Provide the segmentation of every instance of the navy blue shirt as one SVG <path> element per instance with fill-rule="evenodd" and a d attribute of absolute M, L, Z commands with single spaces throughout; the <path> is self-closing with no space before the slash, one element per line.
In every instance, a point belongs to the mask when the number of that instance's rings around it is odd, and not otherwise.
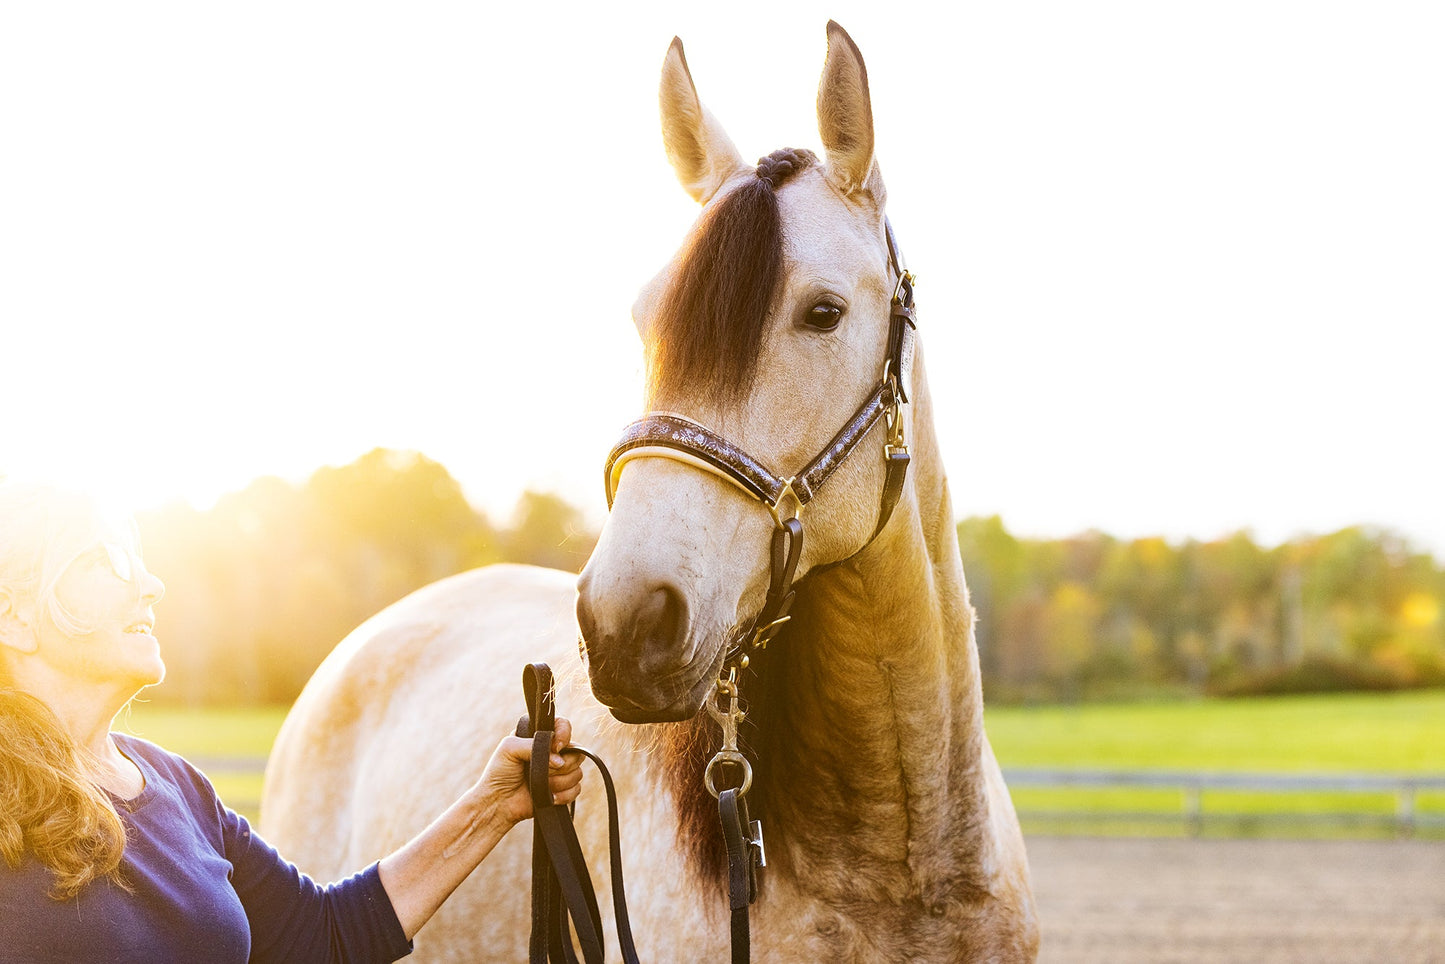
<path fill-rule="evenodd" d="M 69 901 L 51 899 L 52 871 L 27 856 L 17 870 L 0 859 L 0 962 L 192 964 L 243 964 L 247 962 L 390 962 L 411 951 L 374 864 L 349 879 L 327 886 L 317 885 L 253 833 L 246 819 L 222 805 L 208 779 L 183 759 L 137 737 L 115 734 L 115 742 L 145 776 L 145 789 L 133 800 L 114 799 L 128 836 L 120 871 L 133 890 L 128 893 L 108 880 L 94 882 Z"/>

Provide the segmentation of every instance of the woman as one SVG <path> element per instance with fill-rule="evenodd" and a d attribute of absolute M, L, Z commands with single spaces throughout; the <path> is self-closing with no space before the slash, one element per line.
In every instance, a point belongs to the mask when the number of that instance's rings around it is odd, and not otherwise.
<path fill-rule="evenodd" d="M 111 721 L 136 693 L 165 676 L 151 609 L 165 589 L 141 561 L 133 523 L 108 521 L 88 498 L 56 488 L 0 481 L 0 885 L 0 961 L 110 962 L 391 961 L 410 952 L 412 937 L 512 826 L 532 815 L 523 767 L 530 758 L 530 741 L 504 738 L 472 787 L 413 841 L 347 880 L 322 887 L 296 871 L 217 798 L 208 780 L 183 759 L 135 737 L 110 732 Z M 549 781 L 556 803 L 570 803 L 580 790 L 580 755 L 560 755 L 570 739 L 570 724 L 558 719 Z"/>

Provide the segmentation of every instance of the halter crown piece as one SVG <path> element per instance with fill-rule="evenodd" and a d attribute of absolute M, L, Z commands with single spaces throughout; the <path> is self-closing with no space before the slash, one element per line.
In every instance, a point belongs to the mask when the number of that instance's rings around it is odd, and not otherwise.
<path fill-rule="evenodd" d="M 888 344 L 879 384 L 822 451 L 794 476 L 782 478 L 725 437 L 680 414 L 651 412 L 629 425 L 608 457 L 604 472 L 607 501 L 610 510 L 624 466 L 635 459 L 654 457 L 675 460 L 717 476 L 763 504 L 774 519 L 769 590 L 758 616 L 727 652 L 706 709 L 722 728 L 722 745 L 703 771 L 703 785 L 717 801 L 728 853 L 733 962 L 748 960 L 748 906 L 756 897 L 756 870 L 765 864 L 761 824 L 748 818 L 745 796 L 752 784 L 752 767 L 737 745 L 738 728 L 744 718 L 737 673 L 748 666 L 750 654 L 763 649 L 789 619 L 795 595 L 793 584 L 803 542 L 802 512 L 828 479 L 881 421 L 888 433 L 882 447 L 886 470 L 877 523 L 864 548 L 883 531 L 902 493 L 910 458 L 905 432 L 904 406 L 908 403 L 916 324 L 913 275 L 902 266 L 891 225 L 884 219 L 889 271 L 896 280 L 891 302 Z M 785 149 L 759 160 L 756 176 L 776 191 L 788 178 L 818 161 L 810 151 Z M 719 787 L 723 771 L 736 772 L 735 785 Z"/>

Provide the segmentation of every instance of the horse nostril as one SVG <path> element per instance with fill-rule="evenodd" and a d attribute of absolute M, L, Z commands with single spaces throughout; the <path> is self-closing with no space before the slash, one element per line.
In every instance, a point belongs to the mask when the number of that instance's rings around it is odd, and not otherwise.
<path fill-rule="evenodd" d="M 671 586 L 659 586 L 651 592 L 639 610 L 636 621 L 636 636 L 646 651 L 668 661 L 676 658 L 678 649 L 684 640 L 685 632 L 685 605 L 680 594 Z"/>
<path fill-rule="evenodd" d="M 691 658 L 692 653 L 685 648 L 689 635 L 688 609 L 685 596 L 675 587 L 663 581 L 640 587 L 634 595 L 618 589 L 604 594 L 580 592 L 576 606 L 577 624 L 585 654 L 584 661 L 591 661 L 594 671 L 607 663 L 615 674 L 625 667 L 644 676 L 671 672 Z"/>
<path fill-rule="evenodd" d="M 576 616 L 580 635 L 582 639 L 589 642 L 597 638 L 597 625 L 588 596 L 580 593 L 576 606 Z"/>

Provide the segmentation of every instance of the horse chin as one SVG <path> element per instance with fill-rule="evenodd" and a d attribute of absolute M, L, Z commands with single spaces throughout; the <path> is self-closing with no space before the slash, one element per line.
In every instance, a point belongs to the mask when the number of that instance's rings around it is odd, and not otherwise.
<path fill-rule="evenodd" d="M 700 710 L 707 695 L 712 689 L 716 675 L 709 666 L 702 676 L 681 695 L 664 706 L 646 705 L 627 695 L 600 689 L 593 679 L 593 692 L 597 699 L 606 706 L 613 717 L 622 723 L 637 724 L 680 722 L 692 719 Z"/>
<path fill-rule="evenodd" d="M 630 708 L 609 707 L 610 714 L 620 722 L 630 724 L 644 724 L 678 722 L 683 722 L 694 717 L 701 705 L 699 704 L 688 707 L 679 703 L 661 710 L 653 711 Z"/>

